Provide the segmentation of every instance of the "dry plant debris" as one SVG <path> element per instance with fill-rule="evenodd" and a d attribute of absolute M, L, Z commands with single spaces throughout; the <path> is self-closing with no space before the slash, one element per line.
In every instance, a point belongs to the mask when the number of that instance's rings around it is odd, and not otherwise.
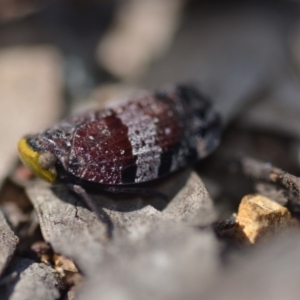
<path fill-rule="evenodd" d="M 244 173 L 254 179 L 259 180 L 263 180 L 269 182 L 275 183 L 281 185 L 289 191 L 300 197 L 300 178 L 286 172 L 280 169 L 273 166 L 269 163 L 263 162 L 250 158 L 245 157 L 241 159 L 241 163 Z"/>
<path fill-rule="evenodd" d="M 251 158 L 247 157 L 243 157 L 239 160 L 243 173 L 248 176 L 254 180 L 275 184 L 285 190 L 288 197 L 288 203 L 293 211 L 299 211 L 300 201 L 300 178 L 271 165 L 272 164 L 264 162 Z"/>
<path fill-rule="evenodd" d="M 64 271 L 76 273 L 78 272 L 78 270 L 72 261 L 63 256 L 56 254 L 54 254 L 53 258 L 56 271 L 63 274 L 64 277 Z"/>

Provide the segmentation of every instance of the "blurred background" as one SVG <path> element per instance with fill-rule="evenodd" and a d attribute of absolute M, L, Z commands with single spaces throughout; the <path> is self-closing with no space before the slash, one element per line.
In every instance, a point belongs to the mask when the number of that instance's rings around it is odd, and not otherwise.
<path fill-rule="evenodd" d="M 270 161 L 295 174 L 299 174 L 300 100 L 299 70 L 300 66 L 300 3 L 296 1 L 233 1 L 159 0 L 126 0 L 121 1 L 95 0 L 15 0 L 7 1 L 1 0 L 0 8 L 0 183 L 13 167 L 16 157 L 16 142 L 22 135 L 43 129 L 62 117 L 80 110 L 103 105 L 115 98 L 122 98 L 139 88 L 157 88 L 170 84 L 185 82 L 192 83 L 215 102 L 224 120 L 224 140 L 209 169 L 205 164 L 199 168 L 214 177 L 222 167 L 227 156 L 243 151 L 265 160 Z M 245 192 L 236 188 L 236 181 L 223 184 L 227 179 L 222 178 L 223 188 L 211 191 L 224 196 L 224 190 L 229 189 L 228 195 L 238 201 Z"/>
<path fill-rule="evenodd" d="M 248 259 L 248 248 L 230 244 L 230 240 L 216 238 L 211 225 L 217 216 L 222 221 L 236 211 L 242 197 L 250 193 L 268 191 L 281 204 L 290 205 L 292 216 L 300 218 L 299 189 L 290 200 L 288 193 L 274 185 L 259 187 L 257 178 L 253 181 L 238 169 L 235 159 L 242 154 L 267 162 L 300 177 L 300 0 L 249 1 L 145 0 L 0 0 L 0 235 L 2 239 L 0 261 L 0 274 L 16 249 L 15 258 L 31 258 L 43 250 L 38 241 L 50 251 L 49 241 L 57 253 L 75 258 L 75 264 L 87 260 L 91 266 L 99 266 L 91 273 L 86 273 L 92 278 L 101 274 L 91 290 L 102 294 L 101 285 L 112 284 L 113 297 L 104 299 L 122 299 L 123 294 L 114 293 L 119 285 L 122 291 L 135 291 L 127 295 L 139 295 L 141 285 L 128 284 L 133 277 L 158 291 L 162 299 L 182 299 L 177 292 L 185 292 L 192 282 L 200 292 L 212 282 L 206 299 L 296 299 L 299 294 L 299 234 L 284 240 L 279 236 L 278 242 L 266 244 L 265 252 L 256 252 L 257 260 Z M 184 187 L 174 176 L 165 180 L 183 191 L 173 202 L 173 212 L 167 212 L 180 226 L 153 221 L 152 216 L 162 218 L 163 212 L 154 208 L 153 201 L 143 209 L 133 197 L 133 208 L 117 211 L 111 198 L 107 202 L 116 225 L 125 228 L 123 245 L 102 265 L 103 244 L 99 223 L 91 213 L 76 202 L 69 206 L 59 198 L 51 199 L 42 185 L 37 188 L 36 196 L 27 198 L 18 179 L 31 176 L 17 164 L 17 141 L 24 135 L 42 130 L 68 115 L 96 107 L 102 107 L 117 99 L 124 99 L 139 89 L 154 89 L 177 83 L 191 83 L 214 102 L 223 119 L 223 136 L 219 149 L 194 167 L 200 178 L 194 173 Z M 139 228 L 143 221 L 151 229 L 148 243 L 146 238 L 129 242 L 127 228 Z M 23 299 L 24 287 L 18 290 L 11 284 L 15 271 L 13 266 L 0 279 L 0 299 L 4 288 L 19 292 L 19 299 Z M 188 211 L 199 212 L 200 223 L 181 223 Z M 16 248 L 17 241 L 2 231 L 5 218 L 20 240 Z M 236 252 L 246 254 L 240 261 L 241 269 L 233 268 Z M 80 280 L 73 279 L 74 283 L 66 282 L 63 294 L 72 285 L 78 288 Z M 293 181 L 289 188 L 300 187 L 299 178 L 292 177 Z M 68 238 L 72 236 L 74 227 L 77 231 L 71 248 Z M 216 215 L 207 188 L 218 210 Z M 43 275 L 39 281 L 48 283 L 48 276 Z M 59 299 L 75 299 L 70 296 L 61 295 Z M 171 288 L 160 290 L 160 286 L 169 284 Z M 29 277 L 30 286 L 38 281 Z M 275 230 L 278 225 L 270 213 Z M 7 244 L 10 248 L 6 255 L 3 250 Z M 67 248 L 59 248 L 61 239 Z M 75 266 L 75 276 L 81 276 Z M 74 197 L 68 192 L 71 204 Z M 67 219 L 66 206 L 71 217 Z M 57 289 L 58 285 L 55 280 L 53 286 Z M 35 211 L 39 214 L 40 226 Z M 119 274 L 122 284 L 118 285 Z"/>

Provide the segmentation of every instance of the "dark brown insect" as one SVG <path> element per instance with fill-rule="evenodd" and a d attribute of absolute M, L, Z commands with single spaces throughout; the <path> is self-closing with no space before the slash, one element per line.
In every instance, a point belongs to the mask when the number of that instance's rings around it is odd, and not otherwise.
<path fill-rule="evenodd" d="M 155 94 L 143 92 L 135 98 L 121 105 L 103 110 L 93 111 L 65 120 L 46 130 L 35 135 L 28 136 L 19 142 L 19 150 L 21 158 L 37 175 L 51 182 L 64 181 L 83 184 L 87 182 L 105 186 L 109 185 L 120 186 L 144 182 L 159 178 L 206 156 L 214 150 L 219 143 L 221 130 L 219 117 L 213 109 L 210 102 L 193 89 L 189 87 L 178 86 Z"/>
<path fill-rule="evenodd" d="M 65 182 L 82 186 L 89 184 L 108 190 L 123 190 L 130 185 L 150 181 L 166 175 L 210 154 L 219 145 L 221 129 L 219 116 L 212 107 L 211 103 L 193 88 L 185 86 L 177 86 L 154 93 L 142 92 L 134 98 L 120 105 L 102 110 L 95 110 L 63 121 L 44 131 L 37 134 L 28 136 L 19 141 L 19 150 L 21 159 L 36 175 L 50 182 Z"/>

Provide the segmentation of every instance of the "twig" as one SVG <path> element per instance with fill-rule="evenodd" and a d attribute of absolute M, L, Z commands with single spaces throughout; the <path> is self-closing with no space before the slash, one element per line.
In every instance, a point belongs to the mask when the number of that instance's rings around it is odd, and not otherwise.
<path fill-rule="evenodd" d="M 240 160 L 241 167 L 245 175 L 250 177 L 255 180 L 262 180 L 268 182 L 279 184 L 295 195 L 300 200 L 300 178 L 290 174 L 278 168 L 274 167 L 269 163 L 262 162 L 248 157 L 242 157 Z"/>

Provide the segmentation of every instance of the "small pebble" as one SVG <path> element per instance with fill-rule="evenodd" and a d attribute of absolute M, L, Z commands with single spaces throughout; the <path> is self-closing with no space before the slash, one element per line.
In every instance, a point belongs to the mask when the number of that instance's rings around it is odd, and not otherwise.
<path fill-rule="evenodd" d="M 272 235 L 281 233 L 295 224 L 288 209 L 275 202 L 268 198 L 258 194 L 246 195 L 242 200 L 239 206 L 238 212 L 236 219 L 237 224 L 235 238 L 239 241 L 245 243 L 254 244 L 261 240 L 265 240 Z"/>

